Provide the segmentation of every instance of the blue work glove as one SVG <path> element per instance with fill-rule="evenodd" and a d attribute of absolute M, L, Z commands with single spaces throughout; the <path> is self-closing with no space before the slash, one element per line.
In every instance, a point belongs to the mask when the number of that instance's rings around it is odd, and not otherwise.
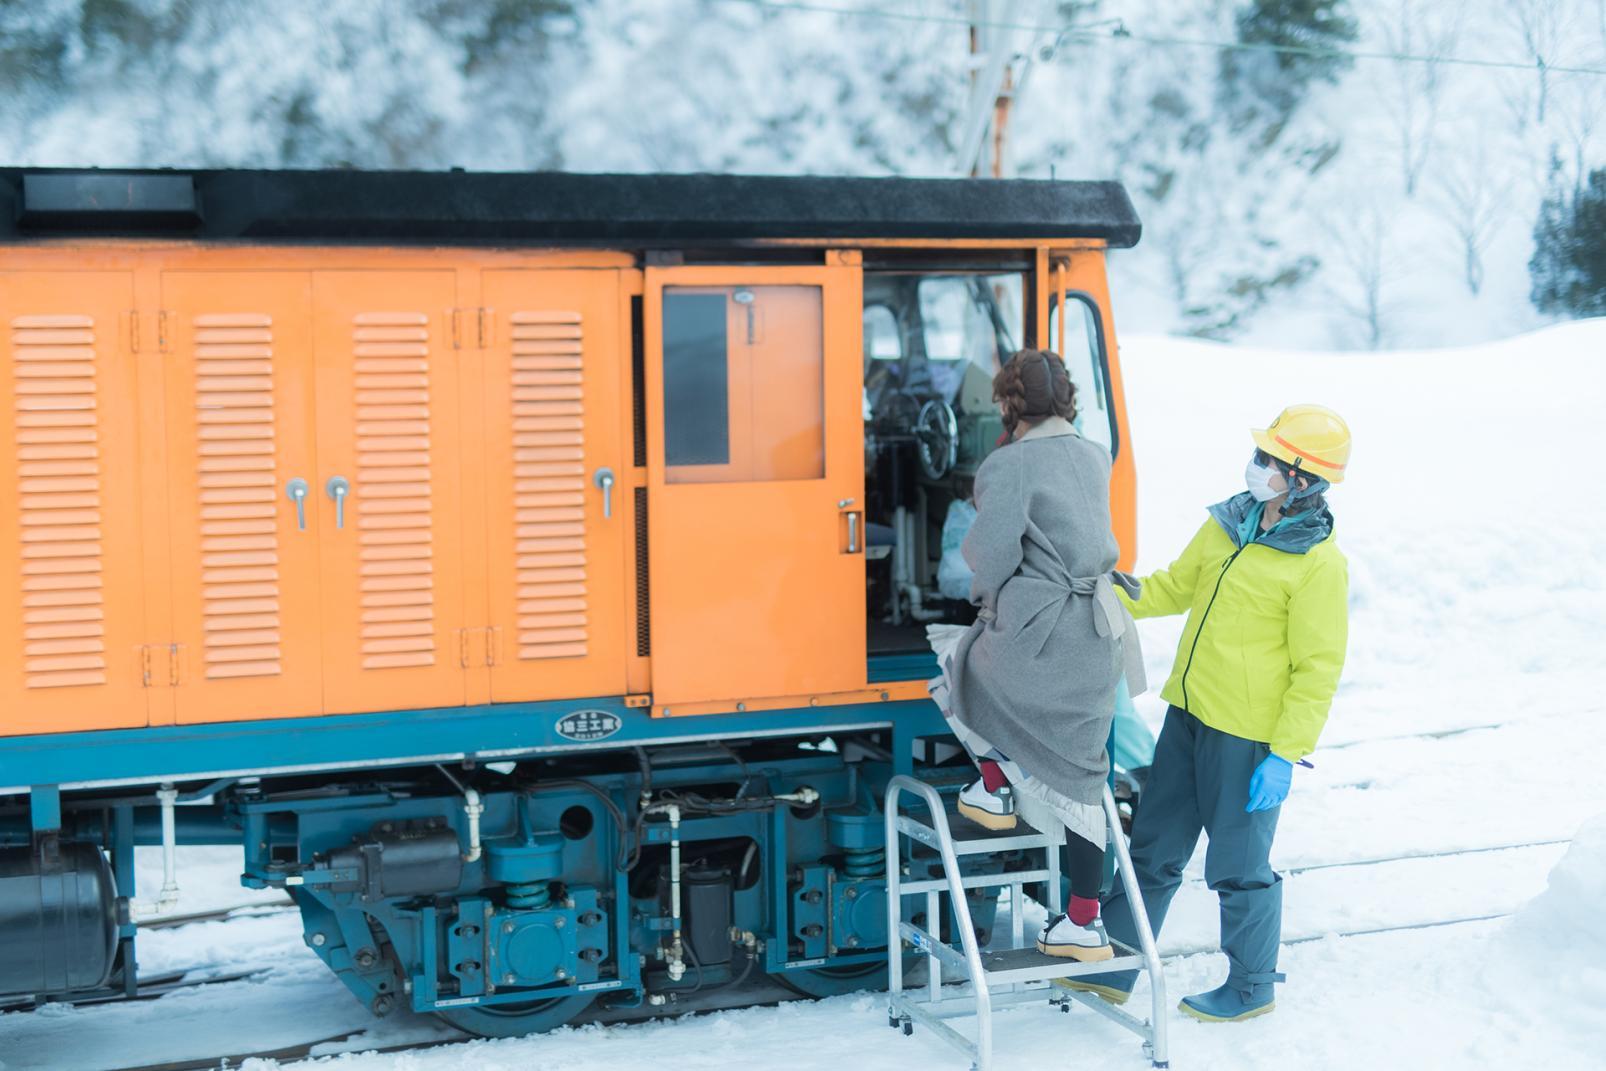
<path fill-rule="evenodd" d="M 1249 800 L 1245 809 L 1249 813 L 1278 807 L 1287 797 L 1291 784 L 1292 764 L 1275 754 L 1268 754 L 1252 774 L 1249 786 Z"/>

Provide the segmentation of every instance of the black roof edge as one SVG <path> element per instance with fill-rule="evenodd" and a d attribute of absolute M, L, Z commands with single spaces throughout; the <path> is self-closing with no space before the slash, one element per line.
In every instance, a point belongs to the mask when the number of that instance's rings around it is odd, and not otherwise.
<path fill-rule="evenodd" d="M 149 236 L 220 240 L 374 242 L 446 244 L 624 244 L 640 247 L 747 242 L 768 239 L 1101 239 L 1113 248 L 1131 248 L 1141 236 L 1141 224 L 1126 190 L 1117 182 L 1095 181 L 818 177 L 694 174 L 519 173 L 322 170 L 203 170 L 0 168 L 0 239 L 72 236 Z"/>

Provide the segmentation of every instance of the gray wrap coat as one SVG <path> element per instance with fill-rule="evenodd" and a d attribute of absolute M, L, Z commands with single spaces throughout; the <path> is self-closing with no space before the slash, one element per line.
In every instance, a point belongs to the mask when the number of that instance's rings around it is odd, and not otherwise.
<path fill-rule="evenodd" d="M 1112 580 L 1136 594 L 1136 582 L 1113 571 L 1120 553 L 1111 528 L 1109 505 L 1110 458 L 1102 447 L 1084 439 L 1062 418 L 1050 417 L 987 457 L 976 474 L 977 516 L 961 549 L 974 574 L 970 600 L 980 608 L 978 619 L 961 638 L 948 667 L 950 715 L 1051 790 L 1081 804 L 1098 805 L 1108 773 L 1107 742 L 1113 720 L 1117 683 L 1125 670 L 1133 695 L 1145 689 L 1135 625 L 1114 595 Z"/>

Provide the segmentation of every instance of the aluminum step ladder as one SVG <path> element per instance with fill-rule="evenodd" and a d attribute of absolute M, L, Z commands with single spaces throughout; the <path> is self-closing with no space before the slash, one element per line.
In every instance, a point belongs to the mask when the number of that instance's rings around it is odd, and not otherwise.
<path fill-rule="evenodd" d="M 1067 833 L 1062 826 L 1043 833 L 1019 822 L 1020 832 L 997 834 L 960 818 L 967 832 L 963 839 L 954 838 L 942 798 L 933 786 L 902 774 L 889 781 L 884 804 L 889 932 L 889 1024 L 909 1034 L 918 1022 L 971 1056 L 975 1071 L 992 1071 L 993 1010 L 1047 999 L 1069 1012 L 1072 1000 L 1083 1004 L 1143 1038 L 1143 1051 L 1155 1068 L 1168 1068 L 1167 1011 L 1163 974 L 1149 921 L 1137 885 L 1115 801 L 1108 787 L 1104 789 L 1103 808 L 1121 879 L 1134 910 L 1141 949 L 1116 943 L 1113 959 L 1094 963 L 1044 955 L 1024 933 L 1024 884 L 1043 883 L 1047 889 L 1049 913 L 1061 911 L 1059 850 Z M 1141 970 L 1150 976 L 1153 1018 L 1144 1021 L 1093 994 L 1051 985 L 1054 979 L 1084 978 L 1121 970 Z M 1008 886 L 1010 894 L 1011 941 L 1008 949 L 980 950 L 964 890 Z M 1040 868 L 997 874 L 963 873 L 959 858 L 1006 850 L 1043 850 L 1045 860 Z M 905 881 L 902 866 L 904 837 L 939 852 L 942 877 Z M 903 987 L 904 940 L 928 958 L 928 980 L 921 988 L 907 991 Z M 903 920 L 903 896 L 925 893 L 925 927 Z M 932 819 L 929 826 L 899 812 L 904 792 L 923 799 Z M 942 893 L 947 892 L 960 942 L 957 947 L 941 940 Z M 946 1021 L 965 1015 L 976 1017 L 975 1041 Z M 968 982 L 945 992 L 942 980 L 944 966 L 965 975 Z"/>

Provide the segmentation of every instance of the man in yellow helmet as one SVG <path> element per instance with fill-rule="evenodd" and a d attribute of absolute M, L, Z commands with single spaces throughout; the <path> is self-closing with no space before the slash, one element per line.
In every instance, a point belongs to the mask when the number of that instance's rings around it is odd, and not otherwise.
<path fill-rule="evenodd" d="M 1188 613 L 1173 671 L 1161 694 L 1170 705 L 1132 827 L 1131 854 L 1147 913 L 1157 935 L 1202 830 L 1207 835 L 1206 880 L 1220 898 L 1221 943 L 1231 965 L 1225 985 L 1183 999 L 1178 1010 L 1204 1021 L 1239 1021 L 1273 1010 L 1280 936 L 1282 881 L 1268 861 L 1281 803 L 1289 790 L 1293 767 L 1315 748 L 1340 677 L 1347 642 L 1347 564 L 1333 537 L 1333 518 L 1324 495 L 1344 479 L 1350 453 L 1350 430 L 1339 415 L 1321 406 L 1301 405 L 1287 408 L 1268 428 L 1251 431 L 1256 449 L 1245 474 L 1247 490 L 1209 508 L 1210 516 L 1174 564 L 1142 579 L 1141 597 L 1127 602 L 1135 618 Z M 1102 907 L 1109 937 L 1129 945 L 1137 944 L 1131 906 L 1119 885 Z M 1123 1004 L 1135 982 L 1135 971 L 1061 983 Z"/>

